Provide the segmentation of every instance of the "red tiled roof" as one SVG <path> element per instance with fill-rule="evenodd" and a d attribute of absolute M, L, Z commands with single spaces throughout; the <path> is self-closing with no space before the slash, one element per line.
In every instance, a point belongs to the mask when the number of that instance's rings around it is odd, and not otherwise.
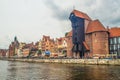
<path fill-rule="evenodd" d="M 86 49 L 86 50 L 90 50 L 86 42 L 84 40 L 83 44 Z"/>
<path fill-rule="evenodd" d="M 87 14 L 77 10 L 74 10 L 71 12 L 75 14 L 75 16 L 89 20 L 91 20 L 91 19 Z"/>
<path fill-rule="evenodd" d="M 50 40 L 50 36 L 46 36 L 44 34 L 42 39 L 46 41 L 49 40 Z"/>
<path fill-rule="evenodd" d="M 109 29 L 110 37 L 119 37 L 120 35 L 120 28 L 116 27 Z"/>
<path fill-rule="evenodd" d="M 60 37 L 62 38 L 57 38 L 58 44 L 61 45 L 62 45 L 62 44 L 65 39 L 65 37 Z"/>
<path fill-rule="evenodd" d="M 98 31 L 107 31 L 104 26 L 103 26 L 99 20 L 93 20 L 95 21 L 91 21 L 88 25 L 86 32 L 86 33 L 90 33 Z"/>
<path fill-rule="evenodd" d="M 62 44 L 62 38 L 57 38 L 57 42 L 59 46 L 60 45 Z"/>

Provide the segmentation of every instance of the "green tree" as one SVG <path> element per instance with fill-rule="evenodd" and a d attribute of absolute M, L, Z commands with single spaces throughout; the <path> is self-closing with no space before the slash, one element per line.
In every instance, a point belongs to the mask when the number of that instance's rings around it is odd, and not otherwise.
<path fill-rule="evenodd" d="M 42 54 L 42 50 L 40 50 L 42 49 L 38 50 L 38 55 L 41 55 Z"/>
<path fill-rule="evenodd" d="M 66 37 L 68 34 L 68 32 L 66 32 L 65 35 Z"/>

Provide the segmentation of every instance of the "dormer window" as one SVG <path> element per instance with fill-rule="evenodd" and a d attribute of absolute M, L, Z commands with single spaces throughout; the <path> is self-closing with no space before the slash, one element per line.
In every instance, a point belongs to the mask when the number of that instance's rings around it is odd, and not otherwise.
<path fill-rule="evenodd" d="M 71 17 L 75 16 L 73 15 L 75 14 L 71 14 Z"/>

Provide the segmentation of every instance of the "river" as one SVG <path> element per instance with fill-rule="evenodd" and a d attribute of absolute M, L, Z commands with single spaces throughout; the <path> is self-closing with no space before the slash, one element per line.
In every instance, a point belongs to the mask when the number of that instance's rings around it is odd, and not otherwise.
<path fill-rule="evenodd" d="M 36 63 L 20 62 L 8 61 L 4 61 L 0 60 L 0 80 L 120 80 L 120 66 L 115 66 L 99 65 L 88 65 L 72 64 L 65 64 L 49 63 Z"/>

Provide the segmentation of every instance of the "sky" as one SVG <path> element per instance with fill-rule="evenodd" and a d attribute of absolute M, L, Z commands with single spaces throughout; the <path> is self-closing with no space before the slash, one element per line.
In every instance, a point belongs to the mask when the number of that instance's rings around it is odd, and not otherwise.
<path fill-rule="evenodd" d="M 52 38 L 56 38 L 63 37 L 65 33 L 71 30 L 71 23 L 69 19 L 69 16 L 73 9 L 75 9 L 83 12 L 89 15 L 93 20 L 98 19 L 99 19 L 106 28 L 106 26 L 113 27 L 120 27 L 120 7 L 119 9 L 120 0 L 0 0 L 0 48 L 8 48 L 10 43 L 13 41 L 15 36 L 17 36 L 19 42 L 26 42 L 26 43 L 39 41 L 42 37 L 44 35 L 50 36 Z"/>

